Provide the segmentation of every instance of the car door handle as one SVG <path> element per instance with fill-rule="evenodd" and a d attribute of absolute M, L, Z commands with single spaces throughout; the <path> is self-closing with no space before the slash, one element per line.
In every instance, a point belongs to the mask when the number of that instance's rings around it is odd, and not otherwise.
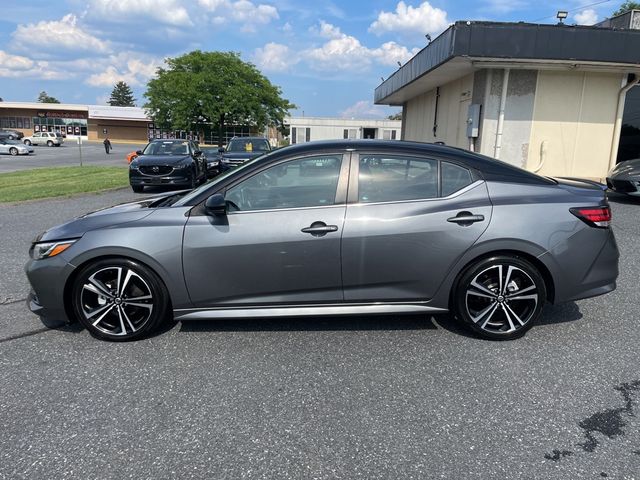
<path fill-rule="evenodd" d="M 454 217 L 448 218 L 447 221 L 452 223 L 456 223 L 463 226 L 467 226 L 472 224 L 476 222 L 482 222 L 486 218 L 482 215 L 475 215 L 470 212 L 464 211 L 465 212 L 460 212 Z"/>
<path fill-rule="evenodd" d="M 314 236 L 323 236 L 331 232 L 336 232 L 339 228 L 335 225 L 327 225 L 323 222 L 312 222 L 311 226 L 301 229 L 301 232 L 310 234 Z"/>

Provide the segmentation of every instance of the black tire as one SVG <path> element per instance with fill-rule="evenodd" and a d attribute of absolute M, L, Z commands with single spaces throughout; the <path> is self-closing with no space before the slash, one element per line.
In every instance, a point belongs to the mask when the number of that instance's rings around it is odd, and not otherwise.
<path fill-rule="evenodd" d="M 544 280 L 536 267 L 522 258 L 515 256 L 501 255 L 479 260 L 464 271 L 456 283 L 452 299 L 452 308 L 456 317 L 482 338 L 494 340 L 508 340 L 521 337 L 530 329 L 537 320 L 546 300 L 546 290 Z"/>
<path fill-rule="evenodd" d="M 32 142 L 31 141 L 27 139 L 26 141 L 25 139 L 23 143 L 28 146 L 31 146 L 32 144 Z"/>
<path fill-rule="evenodd" d="M 11 149 L 10 147 L 9 153 L 13 156 L 14 156 L 18 155 L 19 152 L 18 152 L 17 148 L 13 147 Z"/>
<path fill-rule="evenodd" d="M 49 147 L 53 147 L 54 145 L 52 141 L 50 140 L 48 141 L 47 141 L 46 145 Z"/>
<path fill-rule="evenodd" d="M 138 193 L 142 193 L 144 189 L 144 186 L 140 185 L 131 185 L 133 192 Z"/>
<path fill-rule="evenodd" d="M 112 341 L 126 341 L 140 339 L 155 331 L 166 319 L 169 302 L 169 296 L 165 286 L 158 276 L 147 266 L 131 260 L 114 258 L 97 261 L 83 268 L 76 277 L 73 284 L 71 297 L 73 312 L 76 317 L 95 338 Z M 128 303 L 127 299 L 136 300 L 136 303 Z"/>
<path fill-rule="evenodd" d="M 197 187 L 197 178 L 194 170 L 191 175 L 189 186 L 189 188 L 193 190 L 194 189 Z"/>
<path fill-rule="evenodd" d="M 15 140 L 15 136 L 13 135 L 9 135 L 8 138 L 10 140 Z"/>

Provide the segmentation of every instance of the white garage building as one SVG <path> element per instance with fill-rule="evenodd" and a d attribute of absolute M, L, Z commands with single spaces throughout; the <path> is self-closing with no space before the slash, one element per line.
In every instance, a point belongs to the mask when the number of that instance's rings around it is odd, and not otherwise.
<path fill-rule="evenodd" d="M 442 141 L 447 144 L 479 152 L 545 175 L 603 179 L 610 167 L 616 163 L 625 107 L 625 95 L 640 79 L 640 31 L 629 28 L 593 27 L 462 21 L 454 24 L 380 85 L 375 90 L 375 104 L 403 106 L 402 139 L 431 142 Z M 634 11 L 617 23 L 630 27 Z"/>

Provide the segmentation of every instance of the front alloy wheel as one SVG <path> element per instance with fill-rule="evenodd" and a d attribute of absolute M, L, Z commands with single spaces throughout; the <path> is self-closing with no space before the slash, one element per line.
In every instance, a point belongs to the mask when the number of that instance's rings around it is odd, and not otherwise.
<path fill-rule="evenodd" d="M 83 269 L 76 279 L 73 289 L 73 306 L 76 316 L 91 334 L 99 338 L 117 341 L 130 340 L 139 338 L 153 331 L 165 318 L 168 301 L 168 296 L 164 285 L 154 272 L 142 265 L 132 261 L 111 259 L 97 262 Z"/>
<path fill-rule="evenodd" d="M 473 330 L 485 339 L 511 339 L 520 337 L 535 323 L 546 300 L 546 293 L 544 281 L 537 269 L 528 262 L 518 257 L 502 256 L 482 260 L 469 268 L 460 279 L 455 293 L 454 308 L 457 315 Z"/>
<path fill-rule="evenodd" d="M 15 156 L 19 153 L 17 148 L 13 147 L 9 150 L 10 155 Z"/>

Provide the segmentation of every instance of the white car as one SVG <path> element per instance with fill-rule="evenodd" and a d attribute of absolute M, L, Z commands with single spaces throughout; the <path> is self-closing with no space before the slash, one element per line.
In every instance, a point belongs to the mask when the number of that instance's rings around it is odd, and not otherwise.
<path fill-rule="evenodd" d="M 47 132 L 37 132 L 32 135 L 23 139 L 23 143 L 26 145 L 37 145 L 58 146 L 62 145 L 64 139 L 61 134 L 57 133 Z"/>
<path fill-rule="evenodd" d="M 35 150 L 30 146 L 24 145 L 18 141 L 4 139 L 0 139 L 0 154 L 9 154 L 13 156 L 20 155 L 27 155 Z"/>

